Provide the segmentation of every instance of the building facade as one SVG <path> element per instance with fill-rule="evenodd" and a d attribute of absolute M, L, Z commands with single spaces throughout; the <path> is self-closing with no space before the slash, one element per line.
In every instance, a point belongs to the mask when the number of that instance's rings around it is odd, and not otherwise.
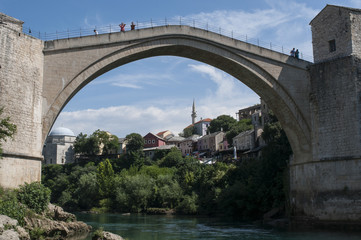
<path fill-rule="evenodd" d="M 150 148 L 159 147 L 165 145 L 166 145 L 166 140 L 152 133 L 149 133 L 143 137 L 144 141 L 144 148 Z"/>
<path fill-rule="evenodd" d="M 47 138 L 43 149 L 44 163 L 47 164 L 59 164 L 74 163 L 74 142 L 76 137 L 73 132 L 69 129 L 63 127 L 59 127 L 52 130 Z"/>
<path fill-rule="evenodd" d="M 182 153 L 182 156 L 185 156 L 192 155 L 194 151 L 197 151 L 197 145 L 198 139 L 201 137 L 198 135 L 193 135 L 185 139 L 181 142 L 180 141 L 179 147 Z"/>

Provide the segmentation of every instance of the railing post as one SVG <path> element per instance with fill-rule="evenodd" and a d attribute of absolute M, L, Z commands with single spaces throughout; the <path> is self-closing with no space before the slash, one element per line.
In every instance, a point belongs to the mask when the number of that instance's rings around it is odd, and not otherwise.
<path fill-rule="evenodd" d="M 284 50 L 282 45 L 282 53 L 284 53 Z"/>
<path fill-rule="evenodd" d="M 56 37 L 58 41 L 58 32 L 56 30 Z"/>
<path fill-rule="evenodd" d="M 183 24 L 182 23 L 181 16 L 180 19 L 179 25 Z"/>
<path fill-rule="evenodd" d="M 246 34 L 246 42 L 248 42 L 248 38 Z"/>
<path fill-rule="evenodd" d="M 153 29 L 152 18 L 151 20 L 151 26 Z"/>
<path fill-rule="evenodd" d="M 219 27 L 219 33 L 221 36 L 221 27 Z"/>
<path fill-rule="evenodd" d="M 68 40 L 69 38 L 69 29 L 67 29 L 67 30 Z"/>
<path fill-rule="evenodd" d="M 270 41 L 270 50 L 272 50 L 272 43 Z"/>
<path fill-rule="evenodd" d="M 257 37 L 257 44 L 259 47 L 259 39 Z"/>
<path fill-rule="evenodd" d="M 167 18 L 165 18 L 165 26 L 169 25 L 167 23 Z"/>
<path fill-rule="evenodd" d="M 82 37 L 81 27 L 80 30 L 80 37 Z"/>
<path fill-rule="evenodd" d="M 206 24 L 206 29 L 208 32 L 208 21 Z"/>
<path fill-rule="evenodd" d="M 233 29 L 231 32 L 231 37 L 233 40 Z"/>

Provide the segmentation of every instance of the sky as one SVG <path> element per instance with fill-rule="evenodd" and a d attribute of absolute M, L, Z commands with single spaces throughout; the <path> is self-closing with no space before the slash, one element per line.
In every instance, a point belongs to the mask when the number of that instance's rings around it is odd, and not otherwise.
<path fill-rule="evenodd" d="M 90 134 L 98 129 L 108 131 L 122 138 L 133 132 L 145 135 L 149 132 L 157 133 L 168 129 L 177 135 L 191 123 L 192 104 L 195 100 L 198 121 L 202 118 L 214 118 L 223 114 L 236 118 L 236 112 L 240 109 L 259 103 L 259 96 L 237 79 L 218 69 L 190 59 L 170 56 L 163 56 L 144 59 L 124 65 L 102 75 L 91 82 L 78 92 L 64 108 L 53 127 L 65 127 L 71 129 L 77 136 L 80 132 Z M 305 58 L 312 59 L 312 42 L 309 22 L 328 4 L 338 5 L 357 8 L 361 8 L 361 0 L 225 0 L 221 1 L 207 0 L 184 0 L 180 1 L 170 0 L 138 0 L 128 1 L 106 0 L 64 0 L 60 1 L 48 0 L 0 0 L 0 12 L 24 21 L 24 28 L 31 28 L 33 32 L 52 33 L 76 29 L 90 29 L 108 26 L 117 26 L 121 22 L 128 23 L 128 28 L 131 22 L 155 22 L 179 19 L 207 23 L 216 29 L 221 28 L 223 32 L 232 32 L 236 35 L 252 38 L 283 48 L 286 53 L 293 47 L 298 48 Z"/>

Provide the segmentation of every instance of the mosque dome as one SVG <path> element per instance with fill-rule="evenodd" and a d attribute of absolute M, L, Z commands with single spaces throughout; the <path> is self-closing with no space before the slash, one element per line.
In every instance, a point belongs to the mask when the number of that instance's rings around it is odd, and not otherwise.
<path fill-rule="evenodd" d="M 56 127 L 58 128 L 54 128 L 50 133 L 49 136 L 75 136 L 75 134 L 70 129 L 62 127 Z"/>

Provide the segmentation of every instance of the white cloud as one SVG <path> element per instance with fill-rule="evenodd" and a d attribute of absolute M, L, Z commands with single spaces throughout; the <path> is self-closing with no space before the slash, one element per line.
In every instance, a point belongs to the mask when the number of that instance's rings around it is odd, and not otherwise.
<path fill-rule="evenodd" d="M 158 85 L 162 83 L 166 80 L 168 81 L 172 79 L 171 75 L 169 74 L 141 74 L 143 73 L 137 74 L 125 74 L 121 73 L 114 76 L 102 76 L 100 77 L 95 81 L 89 84 L 99 85 L 104 84 L 109 84 L 113 86 L 128 88 L 139 89 L 143 88 L 146 85 Z"/>
<path fill-rule="evenodd" d="M 291 47 L 295 47 L 300 49 L 300 51 L 309 56 L 311 61 L 312 51 L 311 31 L 308 24 L 317 14 L 320 10 L 311 8 L 302 3 L 298 3 L 294 1 L 267 0 L 268 8 L 258 9 L 252 11 L 238 10 L 220 10 L 207 13 L 201 13 L 183 16 L 184 22 L 190 22 L 192 18 L 197 22 L 202 22 L 199 27 L 204 27 L 207 22 L 211 31 L 219 32 L 219 28 L 221 28 L 221 32 L 227 35 L 233 34 L 235 38 L 245 41 L 247 35 L 247 41 L 256 44 L 260 43 L 263 47 L 269 47 L 272 41 L 272 48 L 278 51 L 282 51 L 282 46 L 284 46 L 284 52 L 288 53 Z"/>

